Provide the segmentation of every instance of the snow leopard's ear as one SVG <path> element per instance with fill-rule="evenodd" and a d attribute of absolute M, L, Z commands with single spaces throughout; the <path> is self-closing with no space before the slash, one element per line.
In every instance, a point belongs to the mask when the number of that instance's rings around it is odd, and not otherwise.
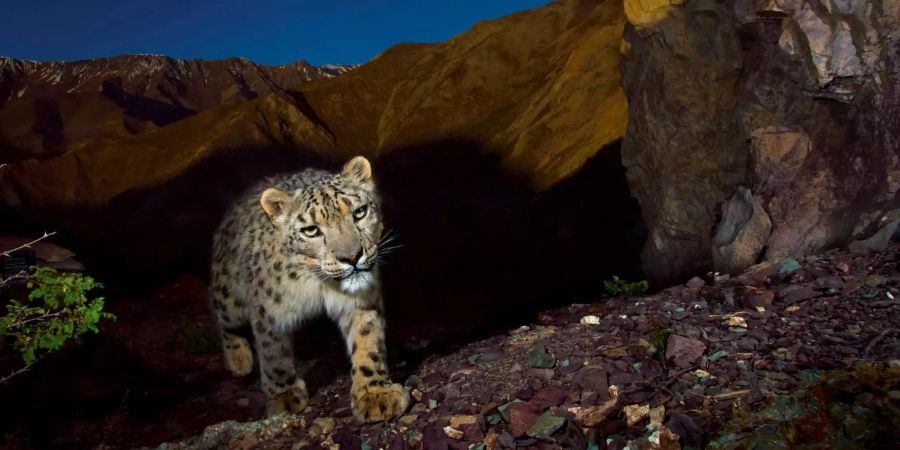
<path fill-rule="evenodd" d="M 284 211 L 287 206 L 290 196 L 288 193 L 275 188 L 268 188 L 262 194 L 260 200 L 262 207 L 268 216 L 274 221 Z"/>
<path fill-rule="evenodd" d="M 374 182 L 372 174 L 372 170 L 370 162 L 364 156 L 356 156 L 346 163 L 342 169 L 341 176 L 352 183 L 359 184 L 368 189 L 372 189 L 374 186 Z"/>

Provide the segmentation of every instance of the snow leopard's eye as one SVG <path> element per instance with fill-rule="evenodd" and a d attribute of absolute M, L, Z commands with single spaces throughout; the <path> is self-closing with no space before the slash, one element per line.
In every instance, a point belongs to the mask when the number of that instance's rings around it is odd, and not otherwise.
<path fill-rule="evenodd" d="M 320 229 L 316 226 L 309 226 L 305 227 L 300 229 L 300 230 L 306 237 L 310 237 L 311 238 L 316 237 L 320 235 Z"/>
<path fill-rule="evenodd" d="M 368 205 L 363 205 L 353 211 L 353 216 L 356 221 L 363 219 L 367 214 L 368 212 Z"/>

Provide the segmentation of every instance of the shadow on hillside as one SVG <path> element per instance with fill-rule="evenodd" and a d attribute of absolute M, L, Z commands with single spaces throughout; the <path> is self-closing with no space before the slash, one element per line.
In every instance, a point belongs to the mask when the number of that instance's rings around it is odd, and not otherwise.
<path fill-rule="evenodd" d="M 396 371 L 400 377 L 413 370 L 424 358 L 532 320 L 538 310 L 583 301 L 597 301 L 602 295 L 602 281 L 613 275 L 639 277 L 639 254 L 643 239 L 639 208 L 629 194 L 617 143 L 603 149 L 574 175 L 544 192 L 535 192 L 526 178 L 508 173 L 490 150 L 463 140 L 446 140 L 386 152 L 373 162 L 383 198 L 387 228 L 394 230 L 402 247 L 389 256 L 383 270 L 391 358 L 403 366 Z M 143 368 L 147 355 L 135 355 L 108 340 L 126 343 L 155 336 L 128 337 L 153 332 L 172 341 L 173 353 L 178 353 L 179 337 L 146 327 L 146 322 L 189 324 L 212 321 L 205 313 L 205 300 L 201 287 L 177 302 L 160 300 L 153 292 L 185 272 L 205 279 L 212 232 L 227 207 L 240 192 L 265 175 L 313 166 L 337 169 L 343 161 L 327 161 L 292 148 L 236 149 L 210 157 L 163 185 L 123 194 L 104 208 L 42 212 L 43 222 L 57 227 L 66 238 L 61 243 L 75 249 L 94 275 L 109 286 L 106 296 L 114 300 L 111 308 L 128 312 L 113 327 L 117 338 L 94 337 L 76 353 L 52 358 L 30 375 L 30 382 L 17 394 L 23 401 L 45 389 L 57 373 L 68 373 L 80 380 L 97 378 L 116 379 L 98 400 L 72 386 L 65 406 L 48 403 L 20 412 L 20 421 L 56 429 L 64 435 L 71 419 L 61 411 L 80 411 L 82 421 L 110 421 L 104 414 L 119 414 L 128 424 L 112 432 L 125 439 L 142 423 L 179 423 L 178 432 L 157 436 L 148 445 L 181 437 L 211 423 L 232 418 L 236 411 L 213 406 L 216 413 L 192 420 L 188 404 L 196 406 L 197 383 L 159 375 L 159 362 Z M 317 361 L 306 377 L 313 391 L 348 370 L 336 329 L 325 320 L 314 321 L 298 335 L 298 358 Z M 236 383 L 221 368 L 197 367 L 183 374 L 183 358 L 170 365 L 186 380 L 207 377 L 222 383 Z M 139 405 L 146 417 L 134 418 L 130 401 L 159 392 L 172 396 L 156 413 Z M 101 375 L 90 361 L 99 358 L 123 359 L 119 376 L 115 364 L 104 364 Z M 242 391 L 230 395 L 248 396 L 254 389 L 253 380 L 242 380 Z M 85 412 L 82 402 L 113 405 Z M 206 360 L 219 361 L 218 350 L 214 348 Z"/>
<path fill-rule="evenodd" d="M 384 270 L 385 294 L 394 330 L 422 328 L 418 335 L 427 335 L 429 328 L 437 326 L 463 340 L 474 338 L 479 329 L 485 334 L 532 319 L 536 310 L 581 301 L 595 301 L 600 298 L 603 280 L 614 274 L 638 277 L 641 240 L 639 208 L 627 189 L 617 144 L 602 150 L 581 171 L 545 192 L 535 193 L 527 179 L 502 170 L 498 157 L 472 143 L 451 140 L 388 152 L 376 162 L 376 176 L 385 196 L 385 215 L 403 247 L 390 257 Z"/>

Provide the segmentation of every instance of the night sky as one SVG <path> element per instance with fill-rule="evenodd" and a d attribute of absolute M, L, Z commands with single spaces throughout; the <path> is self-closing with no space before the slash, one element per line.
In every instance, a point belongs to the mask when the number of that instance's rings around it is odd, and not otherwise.
<path fill-rule="evenodd" d="M 431 42 L 445 40 L 466 30 L 479 20 L 494 18 L 547 4 L 549 0 L 467 0 L 437 1 L 393 0 L 265 1 L 159 0 L 155 1 L 101 0 L 70 1 L 50 0 L 0 0 L 0 56 L 43 61 L 84 59 L 123 54 L 144 53 L 163 54 L 180 58 L 216 59 L 237 56 L 268 64 L 281 64 L 304 59 L 314 64 L 337 63 L 363 63 L 393 44 L 404 42 Z"/>

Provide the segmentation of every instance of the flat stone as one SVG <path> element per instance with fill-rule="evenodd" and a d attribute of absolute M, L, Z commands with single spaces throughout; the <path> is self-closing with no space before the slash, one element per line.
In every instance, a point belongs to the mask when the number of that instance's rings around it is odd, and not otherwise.
<path fill-rule="evenodd" d="M 454 428 L 458 428 L 462 425 L 467 425 L 476 424 L 478 420 L 478 417 L 474 415 L 455 415 L 450 417 L 449 422 L 450 426 Z"/>
<path fill-rule="evenodd" d="M 567 420 L 563 417 L 554 416 L 546 412 L 539 416 L 532 426 L 527 430 L 527 435 L 536 438 L 547 438 L 562 427 Z"/>
<path fill-rule="evenodd" d="M 548 368 L 533 368 L 528 370 L 528 374 L 536 378 L 544 381 L 548 381 L 554 378 L 555 373 L 554 369 Z"/>
<path fill-rule="evenodd" d="M 568 393 L 562 389 L 557 387 L 548 387 L 540 390 L 530 399 L 530 403 L 534 404 L 541 409 L 545 409 L 554 406 L 558 406 L 564 403 L 568 397 Z"/>
<path fill-rule="evenodd" d="M 705 343 L 699 340 L 673 334 L 669 337 L 666 352 L 666 360 L 683 369 L 689 368 L 695 364 L 697 360 L 701 357 L 707 348 Z"/>
<path fill-rule="evenodd" d="M 527 432 L 535 423 L 541 411 L 530 403 L 514 403 L 510 406 L 509 413 L 509 428 L 514 437 L 518 438 L 524 436 Z"/>
<path fill-rule="evenodd" d="M 528 352 L 528 356 L 529 364 L 534 368 L 553 368 L 555 365 L 555 359 L 553 355 L 549 353 L 544 345 L 540 344 L 535 344 Z"/>
<path fill-rule="evenodd" d="M 686 286 L 690 289 L 694 290 L 698 290 L 702 288 L 706 284 L 704 280 L 701 278 L 696 276 L 692 278 L 686 283 Z"/>
<path fill-rule="evenodd" d="M 605 396 L 608 388 L 608 373 L 603 368 L 595 366 L 589 366 L 583 368 L 574 374 L 574 383 L 583 390 L 596 392 L 601 396 Z"/>
<path fill-rule="evenodd" d="M 810 286 L 804 286 L 796 289 L 792 290 L 784 297 L 784 301 L 789 304 L 795 303 L 820 296 L 823 294 L 814 288 Z"/>

